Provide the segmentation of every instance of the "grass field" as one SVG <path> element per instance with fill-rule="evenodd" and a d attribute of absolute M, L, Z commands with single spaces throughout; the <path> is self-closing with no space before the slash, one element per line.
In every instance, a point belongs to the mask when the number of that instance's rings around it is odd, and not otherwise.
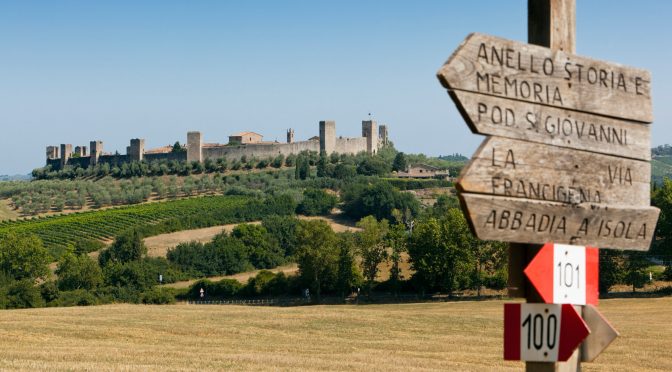
<path fill-rule="evenodd" d="M 93 307 L 33 309 L 0 312 L 0 369 L 47 370 L 201 370 L 205 369 L 256 370 L 377 370 L 386 371 L 431 370 L 521 370 L 523 363 L 502 361 L 502 301 L 353 306 L 317 306 L 284 308 L 205 305 L 172 305 L 162 306 L 116 305 Z M 593 364 L 582 364 L 586 371 L 672 370 L 672 359 L 669 354 L 672 344 L 672 298 L 604 300 L 600 306 L 601 311 L 622 334 Z"/>

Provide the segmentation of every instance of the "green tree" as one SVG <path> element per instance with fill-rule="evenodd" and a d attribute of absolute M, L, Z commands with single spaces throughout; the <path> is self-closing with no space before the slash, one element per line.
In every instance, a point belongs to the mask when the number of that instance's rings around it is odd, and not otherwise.
<path fill-rule="evenodd" d="M 171 153 L 186 153 L 186 148 L 181 145 L 179 141 L 176 141 L 172 147 Z"/>
<path fill-rule="evenodd" d="M 362 275 L 357 266 L 354 255 L 355 237 L 352 233 L 347 232 L 339 234 L 338 239 L 339 250 L 338 259 L 338 269 L 335 288 L 341 297 L 346 297 L 355 288 L 360 286 L 363 280 Z"/>
<path fill-rule="evenodd" d="M 366 281 L 366 292 L 369 293 L 373 283 L 378 273 L 380 264 L 388 258 L 386 243 L 386 237 L 389 230 L 389 225 L 388 221 L 384 219 L 379 222 L 372 216 L 366 216 L 357 223 L 357 227 L 361 229 L 356 235 L 358 252 L 361 259 L 362 272 Z"/>
<path fill-rule="evenodd" d="M 332 287 L 337 275 L 338 262 L 339 258 L 339 250 L 337 246 L 337 236 L 331 228 L 326 222 L 319 220 L 302 220 L 297 227 L 297 247 L 296 258 L 299 268 L 299 274 L 302 282 L 306 283 L 315 295 L 315 300 L 319 303 L 321 299 L 322 292 Z"/>
<path fill-rule="evenodd" d="M 420 203 L 412 194 L 400 192 L 387 182 L 380 181 L 372 184 L 366 184 L 359 182 L 353 182 L 342 189 L 343 209 L 346 215 L 356 219 L 360 219 L 371 214 L 378 219 L 383 219 L 394 220 L 394 210 L 407 211 L 413 216 L 417 215 L 420 209 Z"/>
<path fill-rule="evenodd" d="M 71 251 L 63 255 L 59 261 L 56 271 L 58 277 L 57 281 L 57 285 L 60 290 L 65 291 L 81 289 L 91 290 L 99 286 L 103 281 L 103 274 L 98 264 L 85 254 L 77 255 Z"/>
<path fill-rule="evenodd" d="M 320 154 L 319 160 L 317 164 L 317 177 L 327 177 L 327 166 L 328 162 L 326 152 L 322 151 Z"/>
<path fill-rule="evenodd" d="M 642 288 L 648 279 L 647 271 L 645 270 L 652 264 L 647 260 L 645 252 L 633 252 L 628 253 L 627 259 L 625 262 L 625 280 L 626 284 L 630 284 L 632 287 L 632 291 L 635 292 L 637 288 Z"/>
<path fill-rule="evenodd" d="M 377 156 L 367 156 L 358 164 L 357 169 L 357 173 L 362 175 L 371 176 L 377 175 L 382 176 L 387 175 L 390 171 L 390 164 L 381 157 Z"/>
<path fill-rule="evenodd" d="M 267 269 L 276 267 L 284 262 L 284 252 L 276 239 L 267 232 L 266 228 L 260 225 L 248 224 L 243 223 L 236 226 L 231 233 L 231 237 L 239 240 L 247 247 L 249 260 L 252 265 L 256 268 Z"/>
<path fill-rule="evenodd" d="M 394 171 L 401 172 L 405 172 L 408 167 L 408 164 L 407 159 L 404 153 L 402 152 L 398 152 L 395 157 L 393 161 L 392 168 Z"/>
<path fill-rule="evenodd" d="M 303 199 L 297 208 L 297 213 L 309 216 L 330 214 L 332 209 L 336 206 L 338 200 L 335 195 L 330 194 L 324 190 L 311 188 L 303 191 Z"/>
<path fill-rule="evenodd" d="M 411 266 L 421 283 L 430 288 L 436 288 L 444 291 L 450 295 L 457 289 L 459 283 L 469 276 L 472 257 L 470 250 L 470 243 L 471 235 L 466 222 L 460 210 L 451 208 L 443 218 L 439 219 L 432 217 L 417 223 L 414 228 L 409 243 L 408 250 Z"/>
<path fill-rule="evenodd" d="M 400 264 L 402 260 L 402 254 L 407 251 L 408 239 L 408 234 L 406 230 L 406 226 L 400 222 L 391 226 L 386 237 L 387 243 L 391 248 L 390 259 L 391 263 L 389 280 L 395 296 L 397 296 L 399 289 L 399 285 L 403 277 L 401 274 Z"/>
<path fill-rule="evenodd" d="M 138 232 L 134 230 L 130 233 L 123 234 L 117 237 L 112 245 L 108 248 L 102 251 L 99 256 L 99 261 L 101 268 L 112 262 L 125 263 L 139 260 L 146 255 L 147 249 L 142 238 Z"/>
<path fill-rule="evenodd" d="M 46 278 L 49 272 L 48 265 L 50 261 L 50 255 L 44 247 L 40 238 L 34 235 L 20 235 L 10 231 L 7 235 L 0 239 L 0 269 L 8 276 L 16 280 Z"/>
<path fill-rule="evenodd" d="M 292 256 L 294 253 L 297 245 L 296 230 L 299 220 L 294 217 L 288 216 L 271 215 L 263 218 L 262 225 L 267 231 L 267 232 L 277 240 L 286 257 Z"/>
<path fill-rule="evenodd" d="M 660 186 L 655 189 L 652 194 L 651 204 L 659 208 L 660 212 L 659 218 L 656 227 L 655 236 L 650 253 L 663 259 L 667 272 L 672 272 L 672 180 L 665 178 Z"/>
<path fill-rule="evenodd" d="M 609 249 L 599 249 L 599 293 L 603 294 L 607 294 L 613 285 L 625 282 L 626 273 L 625 270 L 625 257 L 623 252 L 621 251 Z"/>

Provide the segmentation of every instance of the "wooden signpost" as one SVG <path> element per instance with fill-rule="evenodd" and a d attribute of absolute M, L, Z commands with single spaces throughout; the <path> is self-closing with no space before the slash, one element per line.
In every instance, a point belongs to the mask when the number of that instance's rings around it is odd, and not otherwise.
<path fill-rule="evenodd" d="M 653 120 L 650 90 L 651 78 L 649 71 L 575 55 L 575 0 L 528 0 L 528 44 L 477 33 L 469 34 L 436 75 L 473 133 L 488 135 L 456 183 L 462 208 L 473 232 L 483 240 L 510 241 L 509 284 L 518 289 L 509 293 L 526 295 L 528 304 L 505 304 L 505 359 L 526 360 L 527 371 L 580 370 L 580 361 L 593 361 L 618 334 L 592 305 L 597 303 L 597 250 L 570 245 L 645 251 L 650 247 L 660 210 L 650 206 L 650 124 Z M 528 263 L 532 261 L 525 271 L 533 286 L 525 283 L 522 272 Z M 540 249 L 542 244 L 555 242 Z"/>

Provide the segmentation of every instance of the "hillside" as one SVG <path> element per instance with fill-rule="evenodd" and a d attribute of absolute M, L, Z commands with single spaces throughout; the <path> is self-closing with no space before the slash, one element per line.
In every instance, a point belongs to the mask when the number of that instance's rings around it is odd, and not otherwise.
<path fill-rule="evenodd" d="M 652 182 L 659 184 L 666 178 L 672 179 L 672 155 L 666 155 L 664 156 L 657 156 L 654 158 L 652 158 L 651 165 L 651 172 Z"/>
<path fill-rule="evenodd" d="M 223 305 L 166 305 L 160 306 L 114 305 L 87 307 L 10 310 L 3 312 L 0 345 L 0 368 L 34 370 L 214 370 L 229 369 L 239 371 L 277 370 L 306 371 L 349 370 L 355 371 L 500 370 L 520 371 L 523 366 L 522 362 L 507 362 L 502 359 L 502 301 L 497 301 L 345 306 L 262 307 Z M 621 334 L 594 363 L 581 364 L 584 371 L 627 371 L 672 370 L 669 348 L 672 343 L 672 311 L 672 298 L 603 300 L 599 309 Z"/>

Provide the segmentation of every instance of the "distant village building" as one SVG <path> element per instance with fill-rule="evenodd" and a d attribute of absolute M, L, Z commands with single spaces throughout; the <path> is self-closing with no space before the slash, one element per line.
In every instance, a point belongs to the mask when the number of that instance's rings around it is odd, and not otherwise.
<path fill-rule="evenodd" d="M 261 143 L 263 137 L 262 135 L 254 132 L 242 132 L 229 136 L 229 143 L 246 144 Z"/>
<path fill-rule="evenodd" d="M 397 173 L 397 177 L 402 178 L 409 178 L 428 179 L 430 178 L 445 179 L 449 178 L 450 174 L 447 170 L 443 170 L 437 167 L 425 164 L 416 164 L 408 167 L 406 171 Z"/>
<path fill-rule="evenodd" d="M 76 146 L 73 158 L 72 144 L 64 144 L 46 147 L 46 164 L 55 170 L 62 169 L 65 165 L 85 167 L 101 164 L 118 165 L 134 161 L 155 161 L 168 160 L 200 162 L 225 158 L 229 161 L 239 160 L 243 157 L 260 159 L 277 157 L 279 155 L 297 154 L 303 151 L 325 152 L 328 156 L 333 153 L 344 154 L 355 154 L 362 152 L 376 154 L 379 148 L 388 143 L 388 128 L 382 124 L 380 132 L 376 122 L 372 120 L 362 121 L 362 136 L 350 138 L 336 135 L 336 121 L 319 121 L 319 135 L 303 141 L 295 141 L 293 128 L 287 129 L 287 143 L 265 142 L 261 134 L 249 131 L 238 133 L 228 136 L 228 144 L 212 143 L 204 143 L 201 132 L 191 131 L 187 133 L 186 151 L 173 151 L 173 146 L 170 145 L 152 149 L 145 149 L 145 139 L 131 139 L 124 154 L 103 152 L 103 141 L 91 141 L 88 148 L 84 146 Z"/>

